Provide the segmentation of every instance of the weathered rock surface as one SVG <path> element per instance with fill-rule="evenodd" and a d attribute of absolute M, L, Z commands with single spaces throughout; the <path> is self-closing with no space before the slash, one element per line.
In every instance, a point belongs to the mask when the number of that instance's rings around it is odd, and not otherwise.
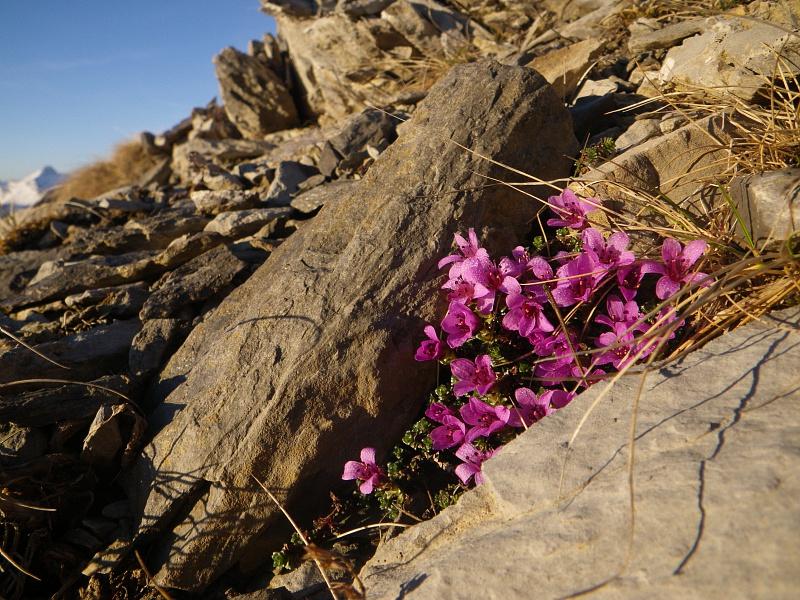
<path fill-rule="evenodd" d="M 292 213 L 288 207 L 274 207 L 272 208 L 257 208 L 219 213 L 206 227 L 207 232 L 216 233 L 230 239 L 238 238 L 252 234 L 269 224 L 284 220 Z"/>
<path fill-rule="evenodd" d="M 51 342 L 37 346 L 36 350 L 51 360 L 66 366 L 69 370 L 49 362 L 25 348 L 20 347 L 0 353 L 0 383 L 7 383 L 11 381 L 46 377 L 87 381 L 117 370 L 122 365 L 121 358 L 127 360 L 128 349 L 139 327 L 138 320 L 127 320 L 101 326 Z"/>
<path fill-rule="evenodd" d="M 800 358 L 800 311 L 794 308 L 735 331 L 648 377 L 638 409 L 635 468 L 635 527 L 630 564 L 625 565 L 630 529 L 628 470 L 628 441 L 632 407 L 639 384 L 639 376 L 624 377 L 594 410 L 569 451 L 568 440 L 603 385 L 582 394 L 566 408 L 534 425 L 484 466 L 486 483 L 428 522 L 416 526 L 382 546 L 361 573 L 369 599 L 463 599 L 479 597 L 504 599 L 531 598 L 563 598 L 594 588 L 593 596 L 608 598 L 793 598 L 800 583 L 800 522 L 795 505 L 800 489 L 800 420 L 796 408 L 800 393 L 795 375 Z M 531 569 L 546 576 L 532 578 Z"/>
<path fill-rule="evenodd" d="M 758 93 L 771 85 L 778 63 L 784 78 L 800 73 L 800 36 L 779 25 L 750 19 L 727 18 L 717 20 L 702 34 L 685 40 L 682 45 L 669 50 L 659 75 L 660 81 L 696 88 L 711 88 L 714 93 L 726 92 L 747 100 L 753 99 Z"/>
<path fill-rule="evenodd" d="M 299 117 L 293 100 L 281 79 L 263 62 L 253 57 L 229 47 L 225 49 L 214 58 L 217 76 L 226 113 L 230 119 L 245 136 L 258 139 L 265 134 L 299 125 Z"/>
<path fill-rule="evenodd" d="M 340 463 L 366 443 L 374 443 L 380 450 L 403 430 L 418 408 L 414 401 L 431 382 L 412 357 L 416 332 L 434 312 L 436 258 L 446 252 L 455 231 L 473 225 L 493 245 L 507 246 L 526 233 L 538 206 L 503 186 L 484 187 L 482 175 L 504 177 L 503 169 L 460 148 L 454 141 L 485 155 L 548 180 L 569 172 L 568 156 L 577 151 L 569 116 L 551 87 L 532 70 L 482 62 L 457 67 L 434 87 L 405 128 L 404 133 L 374 164 L 358 185 L 291 236 L 250 279 L 225 299 L 193 332 L 161 373 L 151 425 L 158 433 L 127 480 L 141 520 L 139 535 L 161 536 L 151 556 L 158 566 L 156 578 L 162 585 L 199 591 L 237 562 L 245 569 L 261 563 L 283 518 L 251 478 L 257 475 L 296 516 L 325 499 L 328 488 L 340 477 Z"/>
<path fill-rule="evenodd" d="M 290 203 L 291 197 L 298 190 L 298 186 L 316 172 L 316 170 L 306 165 L 293 161 L 283 161 L 278 164 L 276 169 L 274 178 L 270 185 L 266 195 L 265 201 L 272 206 L 286 206 Z"/>
<path fill-rule="evenodd" d="M 528 66 L 540 72 L 553 86 L 562 98 L 569 98 L 574 92 L 579 81 L 586 73 L 591 64 L 599 55 L 604 43 L 602 40 L 588 39 L 548 53 L 531 61 Z"/>
<path fill-rule="evenodd" d="M 753 242 L 759 247 L 769 240 L 774 241 L 785 240 L 800 230 L 800 168 L 791 168 L 755 175 L 736 178 L 731 182 L 730 196 L 736 205 L 743 222 L 735 226 L 740 239 L 745 239 L 741 226 L 747 227 Z"/>
<path fill-rule="evenodd" d="M 232 283 L 235 277 L 247 266 L 232 254 L 226 246 L 221 245 L 197 257 L 163 276 L 151 288 L 152 293 L 143 306 L 139 316 L 142 320 L 158 318 L 167 318 L 173 316 L 181 307 L 208 299 Z"/>
<path fill-rule="evenodd" d="M 133 339 L 129 354 L 129 370 L 132 375 L 139 378 L 145 378 L 150 376 L 162 366 L 167 353 L 172 347 L 174 341 L 180 332 L 183 322 L 178 319 L 153 319 L 143 322 L 141 329 Z"/>
<path fill-rule="evenodd" d="M 687 208 L 698 207 L 704 199 L 701 194 L 704 190 L 703 180 L 711 178 L 725 169 L 727 155 L 727 126 L 724 117 L 710 117 L 682 127 L 668 134 L 659 136 L 632 147 L 612 160 L 588 172 L 584 177 L 602 197 L 624 200 L 625 194 L 604 182 L 608 181 L 651 194 L 663 193 L 675 202 Z"/>
<path fill-rule="evenodd" d="M 358 183 L 352 180 L 337 180 L 314 188 L 305 192 L 299 194 L 291 200 L 291 207 L 303 213 L 311 213 L 327 203 L 335 202 L 340 198 L 345 197 L 350 193 L 350 189 Z"/>
<path fill-rule="evenodd" d="M 338 167 L 348 171 L 354 169 L 370 156 L 368 148 L 372 148 L 379 153 L 386 149 L 396 138 L 396 127 L 401 121 L 402 117 L 390 115 L 383 111 L 368 109 L 350 118 L 336 135 L 327 140 L 321 150 L 318 167 L 321 173 L 328 177 L 332 176 Z"/>

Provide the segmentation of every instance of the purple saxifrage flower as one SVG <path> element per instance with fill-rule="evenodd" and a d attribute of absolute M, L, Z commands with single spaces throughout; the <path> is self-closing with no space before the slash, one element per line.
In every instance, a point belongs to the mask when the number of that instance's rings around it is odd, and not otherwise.
<path fill-rule="evenodd" d="M 383 472 L 376 463 L 375 456 L 375 449 L 370 447 L 366 447 L 361 450 L 360 454 L 361 462 L 355 461 L 349 461 L 345 463 L 342 478 L 344 480 L 352 480 L 356 479 L 362 482 L 359 487 L 361 493 L 366 495 L 371 493 L 378 484 L 383 476 Z"/>
<path fill-rule="evenodd" d="M 555 288 L 552 292 L 555 302 L 560 306 L 570 306 L 580 302 L 588 302 L 607 271 L 604 267 L 598 263 L 590 253 L 582 253 L 558 269 L 556 275 L 559 280 Z"/>
<path fill-rule="evenodd" d="M 664 300 L 677 293 L 682 284 L 701 282 L 709 277 L 706 274 L 692 270 L 693 266 L 706 250 L 708 244 L 702 240 L 695 240 L 688 243 L 682 248 L 680 242 L 671 238 L 666 238 L 662 245 L 662 254 L 663 264 L 655 263 L 654 271 L 663 275 L 656 283 L 656 295 L 659 299 Z"/>
<path fill-rule="evenodd" d="M 467 340 L 471 338 L 480 325 L 478 317 L 468 308 L 463 304 L 459 302 L 451 302 L 449 306 L 447 314 L 441 324 L 442 330 L 448 334 L 447 341 L 448 345 L 452 348 L 458 347 L 464 344 Z"/>
<path fill-rule="evenodd" d="M 583 251 L 592 253 L 599 264 L 608 269 L 622 267 L 633 263 L 635 259 L 633 252 L 626 250 L 630 242 L 628 235 L 621 231 L 614 232 L 606 241 L 601 232 L 593 228 L 589 228 L 582 231 Z"/>
<path fill-rule="evenodd" d="M 556 218 L 548 219 L 547 225 L 557 227 L 567 227 L 579 230 L 585 228 L 588 224 L 586 217 L 588 213 L 595 209 L 594 205 L 577 197 L 575 193 L 569 189 L 565 189 L 560 196 L 552 196 L 548 198 L 548 203 L 552 211 L 556 214 Z"/>
<path fill-rule="evenodd" d="M 426 417 L 431 420 L 442 424 L 445 416 L 456 416 L 452 409 L 443 404 L 438 402 L 434 402 L 428 406 L 425 412 Z"/>
<path fill-rule="evenodd" d="M 538 395 L 528 388 L 520 388 L 515 391 L 515 398 L 518 406 L 511 409 L 511 417 L 508 422 L 509 425 L 516 427 L 529 426 L 567 404 L 574 398 L 575 394 L 561 390 L 549 390 Z"/>
<path fill-rule="evenodd" d="M 518 331 L 521 336 L 529 338 L 535 331 L 548 332 L 554 331 L 554 327 L 543 313 L 543 306 L 546 301 L 545 293 L 539 287 L 534 287 L 530 295 L 523 293 L 521 286 L 515 279 L 508 277 L 505 282 L 505 286 L 508 291 L 506 302 L 509 312 L 503 317 L 502 326 L 512 331 Z"/>
<path fill-rule="evenodd" d="M 433 450 L 438 451 L 461 444 L 465 440 L 466 427 L 464 423 L 455 416 L 445 415 L 442 419 L 442 425 L 433 429 L 430 434 Z"/>
<path fill-rule="evenodd" d="M 620 268 L 617 272 L 617 280 L 620 292 L 626 301 L 634 300 L 638 294 L 639 288 L 643 279 L 646 274 L 659 272 L 660 265 L 654 261 L 641 261 Z"/>
<path fill-rule="evenodd" d="M 423 331 L 429 339 L 422 341 L 415 354 L 415 360 L 420 361 L 438 360 L 443 354 L 443 344 L 438 335 L 434 327 L 430 325 L 426 325 Z"/>
<path fill-rule="evenodd" d="M 463 484 L 467 484 L 470 479 L 474 478 L 475 485 L 480 485 L 484 482 L 484 478 L 481 469 L 483 463 L 497 453 L 499 449 L 483 452 L 479 450 L 469 443 L 465 443 L 456 451 L 455 455 L 464 462 L 456 467 L 455 472 Z"/>
<path fill-rule="evenodd" d="M 479 312 L 487 314 L 493 310 L 497 292 L 507 293 L 505 286 L 506 276 L 500 268 L 490 261 L 474 258 L 464 262 L 462 276 L 465 281 L 473 285 L 474 295 Z"/>
<path fill-rule="evenodd" d="M 508 408 L 504 406 L 491 406 L 474 397 L 469 399 L 468 403 L 460 408 L 460 414 L 464 422 L 472 426 L 466 437 L 467 441 L 471 442 L 479 437 L 488 437 L 493 433 L 505 427 L 509 420 L 510 416 L 510 412 Z"/>
<path fill-rule="evenodd" d="M 496 381 L 496 376 L 492 368 L 491 358 L 487 355 L 479 355 L 473 362 L 467 359 L 461 358 L 453 360 L 450 365 L 452 373 L 458 380 L 454 387 L 454 392 L 457 397 L 464 395 L 472 391 L 476 391 L 481 395 L 485 395 Z"/>
<path fill-rule="evenodd" d="M 453 236 L 458 249 L 461 254 L 455 254 L 449 255 L 441 259 L 438 264 L 439 270 L 450 263 L 452 265 L 449 272 L 450 279 L 455 279 L 459 277 L 461 273 L 463 264 L 465 260 L 478 257 L 483 260 L 489 260 L 489 256 L 485 249 L 481 248 L 476 234 L 473 228 L 470 228 L 468 232 L 468 240 L 458 233 Z"/>
<path fill-rule="evenodd" d="M 642 317 L 637 303 L 632 300 L 628 301 L 624 301 L 614 294 L 610 294 L 606 301 L 606 306 L 607 314 L 601 314 L 596 317 L 595 322 L 614 328 L 617 323 L 623 324 L 628 328 L 633 328 L 634 324 Z M 646 324 L 641 323 L 635 328 L 643 331 L 647 329 Z"/>

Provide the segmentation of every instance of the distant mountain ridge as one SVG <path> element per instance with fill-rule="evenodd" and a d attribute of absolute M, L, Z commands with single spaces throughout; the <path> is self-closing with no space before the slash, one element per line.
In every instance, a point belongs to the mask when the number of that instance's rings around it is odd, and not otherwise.
<path fill-rule="evenodd" d="M 0 181 L 0 215 L 4 215 L 13 210 L 18 210 L 35 204 L 47 190 L 57 185 L 65 179 L 66 175 L 60 173 L 51 166 L 46 166 L 18 180 L 6 181 Z"/>

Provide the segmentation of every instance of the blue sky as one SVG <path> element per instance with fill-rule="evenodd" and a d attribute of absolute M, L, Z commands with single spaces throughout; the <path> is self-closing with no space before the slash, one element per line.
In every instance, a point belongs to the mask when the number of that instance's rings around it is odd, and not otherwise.
<path fill-rule="evenodd" d="M 259 11 L 259 0 L 137 0 L 133 3 L 107 0 L 0 0 L 0 179 L 18 178 L 48 163 L 63 172 L 106 155 L 116 143 L 146 129 L 158 133 L 187 116 L 192 107 L 203 105 L 219 93 L 211 59 L 222 48 L 229 45 L 245 50 L 248 41 L 274 31 L 274 21 Z"/>

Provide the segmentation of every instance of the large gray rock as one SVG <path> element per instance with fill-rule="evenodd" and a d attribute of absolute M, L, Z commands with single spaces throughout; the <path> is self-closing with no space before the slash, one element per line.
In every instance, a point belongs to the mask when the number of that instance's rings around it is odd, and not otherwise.
<path fill-rule="evenodd" d="M 730 188 L 731 197 L 737 208 L 743 222 L 736 224 L 736 232 L 740 239 L 746 240 L 742 227 L 746 227 L 753 241 L 759 247 L 768 241 L 784 241 L 800 230 L 800 168 L 789 168 L 766 173 L 735 178 L 731 183 Z"/>
<path fill-rule="evenodd" d="M 276 249 L 268 261 L 200 323 L 162 371 L 154 400 L 161 403 L 149 420 L 157 434 L 126 481 L 140 517 L 139 536 L 158 540 L 150 554 L 159 584 L 199 591 L 237 562 L 243 570 L 258 568 L 268 548 L 280 545 L 284 519 L 252 479 L 255 475 L 276 493 L 298 519 L 324 504 L 329 488 L 339 480 L 342 463 L 366 444 L 385 451 L 415 416 L 424 392 L 432 384 L 433 367 L 421 367 L 412 357 L 422 324 L 436 314 L 436 259 L 448 252 L 454 232 L 473 226 L 491 247 L 508 247 L 525 235 L 539 205 L 503 186 L 485 186 L 484 176 L 507 177 L 505 170 L 462 149 L 454 141 L 484 155 L 547 180 L 567 175 L 576 145 L 567 111 L 544 78 L 526 69 L 484 62 L 455 67 L 431 92 L 405 127 L 404 134 L 376 161 L 362 181 L 336 202 L 326 207 Z"/>
<path fill-rule="evenodd" d="M 667 82 L 692 89 L 705 87 L 713 93 L 728 93 L 750 101 L 761 91 L 769 87 L 776 74 L 788 78 L 800 73 L 800 35 L 779 25 L 753 19 L 725 18 L 712 23 L 702 34 L 686 39 L 681 46 L 670 49 L 658 77 L 663 84 Z"/>
<path fill-rule="evenodd" d="M 228 47 L 214 58 L 214 62 L 226 113 L 230 119 L 245 136 L 256 139 L 268 133 L 297 126 L 300 120 L 294 102 L 285 85 L 267 65 L 256 58 Z"/>
<path fill-rule="evenodd" d="M 509 600 L 528 598 L 566 598 L 597 587 L 593 598 L 794 598 L 800 585 L 800 518 L 796 507 L 800 487 L 800 417 L 796 409 L 800 394 L 795 375 L 800 358 L 800 309 L 796 308 L 739 329 L 648 377 L 638 409 L 635 468 L 635 526 L 630 563 L 625 564 L 631 523 L 627 462 L 632 408 L 639 384 L 639 376 L 624 377 L 594 410 L 570 449 L 567 443 L 582 417 L 604 386 L 600 384 L 577 398 L 568 407 L 536 424 L 484 465 L 486 483 L 430 521 L 418 525 L 382 546 L 360 574 L 371 600 L 402 598 L 448 600 L 482 597 Z"/>

